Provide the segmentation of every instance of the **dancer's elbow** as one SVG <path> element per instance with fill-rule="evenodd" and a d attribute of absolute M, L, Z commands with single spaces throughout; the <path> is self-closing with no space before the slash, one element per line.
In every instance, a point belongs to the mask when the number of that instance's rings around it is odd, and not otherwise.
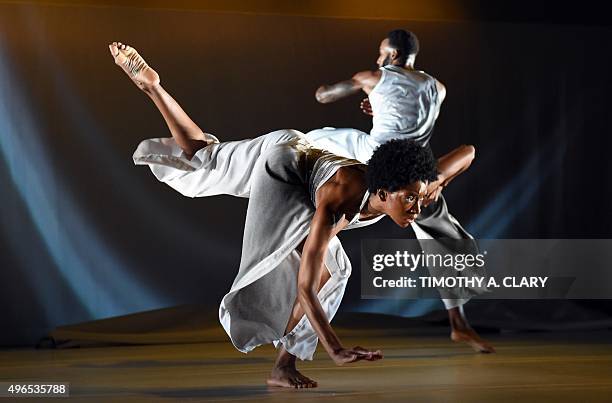
<path fill-rule="evenodd" d="M 311 284 L 302 284 L 298 283 L 297 292 L 297 298 L 300 303 L 303 307 L 305 306 L 309 306 L 317 295 L 316 291 Z"/>
<path fill-rule="evenodd" d="M 298 276 L 297 289 L 297 298 L 302 304 L 311 305 L 313 301 L 317 298 L 318 281 L 315 281 L 315 277 L 308 276 L 302 277 Z"/>
<path fill-rule="evenodd" d="M 475 156 L 475 147 L 472 145 L 463 145 L 462 147 L 465 156 L 470 162 L 474 160 Z"/>
<path fill-rule="evenodd" d="M 316 90 L 315 95 L 316 100 L 320 103 L 325 104 L 330 102 L 330 98 L 326 95 L 327 87 L 325 86 L 321 86 Z"/>

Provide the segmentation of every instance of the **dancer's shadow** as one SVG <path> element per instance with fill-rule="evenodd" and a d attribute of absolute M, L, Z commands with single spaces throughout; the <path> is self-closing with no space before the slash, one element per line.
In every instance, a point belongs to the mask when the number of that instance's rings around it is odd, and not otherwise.
<path fill-rule="evenodd" d="M 240 358 L 234 359 L 218 359 L 170 361 L 154 360 L 145 360 L 123 361 L 111 363 L 104 363 L 100 364 L 94 363 L 73 364 L 74 367 L 87 368 L 144 368 L 167 367 L 200 366 L 213 366 L 236 365 L 244 364 L 244 359 Z M 267 363 L 271 362 L 273 360 L 259 357 L 254 357 L 248 360 L 250 364 Z"/>
<path fill-rule="evenodd" d="M 435 358 L 449 358 L 459 356 L 474 356 L 474 352 L 452 352 L 450 353 L 446 353 L 424 354 L 402 354 L 394 355 L 386 354 L 384 359 L 412 359 Z"/>
<path fill-rule="evenodd" d="M 272 396 L 279 393 L 288 392 L 295 392 L 297 389 L 289 388 L 275 388 L 264 385 L 258 386 L 238 386 L 233 385 L 224 387 L 198 388 L 183 388 L 169 389 L 151 390 L 147 391 L 147 395 L 154 395 L 158 397 L 179 399 L 190 398 L 230 398 L 251 397 L 267 395 Z M 341 392 L 317 390 L 317 388 L 311 388 L 307 389 L 300 389 L 301 393 L 306 392 L 310 394 L 327 395 L 334 396 Z M 292 400 L 295 396 L 293 394 Z"/>
<path fill-rule="evenodd" d="M 258 396 L 270 394 L 270 391 L 268 387 L 264 385 L 260 386 L 238 386 L 232 385 L 227 387 L 195 388 L 181 388 L 169 389 L 149 390 L 145 393 L 149 395 L 153 395 L 158 397 L 179 399 L 186 398 L 211 398 L 234 397 L 241 397 Z"/>

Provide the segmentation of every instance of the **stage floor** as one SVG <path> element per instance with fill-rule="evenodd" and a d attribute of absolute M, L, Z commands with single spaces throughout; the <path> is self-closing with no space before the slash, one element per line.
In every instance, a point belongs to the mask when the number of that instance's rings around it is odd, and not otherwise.
<path fill-rule="evenodd" d="M 71 400 L 88 402 L 221 401 L 366 401 L 497 402 L 609 402 L 612 395 L 612 331 L 581 333 L 505 333 L 488 336 L 497 349 L 497 354 L 483 355 L 474 353 L 467 346 L 454 344 L 444 334 L 416 335 L 385 335 L 370 329 L 362 332 L 352 329 L 339 331 L 345 344 L 382 348 L 386 358 L 374 363 L 359 363 L 336 368 L 320 347 L 314 361 L 301 363 L 303 373 L 319 382 L 319 388 L 304 390 L 278 389 L 265 386 L 264 381 L 273 362 L 274 350 L 271 346 L 264 346 L 247 355 L 238 352 L 223 338 L 204 343 L 80 348 L 53 350 L 13 349 L 0 351 L 0 381 L 68 381 L 71 385 Z"/>

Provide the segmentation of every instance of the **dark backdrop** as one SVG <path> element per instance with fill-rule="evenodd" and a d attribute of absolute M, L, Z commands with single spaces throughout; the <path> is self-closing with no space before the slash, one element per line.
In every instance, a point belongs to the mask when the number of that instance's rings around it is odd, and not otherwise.
<path fill-rule="evenodd" d="M 358 110 L 360 96 L 329 105 L 316 104 L 313 94 L 318 85 L 345 79 L 361 69 L 373 69 L 379 42 L 390 29 L 401 27 L 416 32 L 422 43 L 416 66 L 434 75 L 447 86 L 448 95 L 437 123 L 431 147 L 439 155 L 464 142 L 476 145 L 477 158 L 471 169 L 449 188 L 446 195 L 452 213 L 478 238 L 611 238 L 610 102 L 609 45 L 612 35 L 609 28 L 568 25 L 344 19 L 177 10 L 0 4 L 0 304 L 3 314 L 0 344 L 30 343 L 54 326 L 186 303 L 201 303 L 214 309 L 231 284 L 238 267 L 246 200 L 223 197 L 187 199 L 155 180 L 147 168 L 132 166 L 131 153 L 143 138 L 170 136 L 162 119 L 152 104 L 114 64 L 106 45 L 116 39 L 133 45 L 160 74 L 163 84 L 202 128 L 225 140 L 248 138 L 284 127 L 304 131 L 325 126 L 353 127 L 369 131 L 370 120 Z M 476 313 L 481 319 L 502 318 L 511 308 L 532 319 L 537 306 L 542 318 L 581 319 L 597 316 L 610 319 L 610 304 L 604 301 L 563 303 L 491 303 Z M 359 282 L 352 279 L 342 309 L 416 316 L 442 306 L 435 301 L 362 303 L 359 299 Z M 367 237 L 413 237 L 385 220 L 379 225 L 341 235 L 354 261 L 354 277 L 359 276 L 359 239 Z"/>

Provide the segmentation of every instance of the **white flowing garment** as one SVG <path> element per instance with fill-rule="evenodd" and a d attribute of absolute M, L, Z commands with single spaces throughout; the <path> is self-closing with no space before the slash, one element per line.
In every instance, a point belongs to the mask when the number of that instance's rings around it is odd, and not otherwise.
<path fill-rule="evenodd" d="M 136 165 L 148 165 L 158 180 L 167 184 L 185 196 L 198 197 L 225 194 L 249 198 L 244 234 L 240 267 L 230 291 L 224 296 L 219 309 L 220 321 L 235 347 L 245 353 L 264 343 L 282 344 L 292 354 L 303 360 L 312 359 L 318 340 L 316 333 L 304 315 L 295 328 L 285 336 L 284 332 L 297 296 L 297 276 L 300 264 L 300 256 L 296 249 L 308 234 L 315 209 L 314 203 L 316 190 L 332 176 L 339 167 L 360 163 L 355 161 L 313 149 L 300 132 L 293 130 L 281 130 L 253 139 L 220 143 L 216 143 L 200 149 L 190 161 L 172 138 L 151 139 L 142 141 L 132 157 Z M 318 293 L 320 303 L 330 322 L 339 307 L 351 270 L 351 264 L 338 238 L 334 237 L 329 244 L 324 262 L 331 276 Z M 347 229 L 373 224 L 381 218 L 360 222 L 356 214 Z M 367 202 L 367 191 L 361 204 Z"/>

